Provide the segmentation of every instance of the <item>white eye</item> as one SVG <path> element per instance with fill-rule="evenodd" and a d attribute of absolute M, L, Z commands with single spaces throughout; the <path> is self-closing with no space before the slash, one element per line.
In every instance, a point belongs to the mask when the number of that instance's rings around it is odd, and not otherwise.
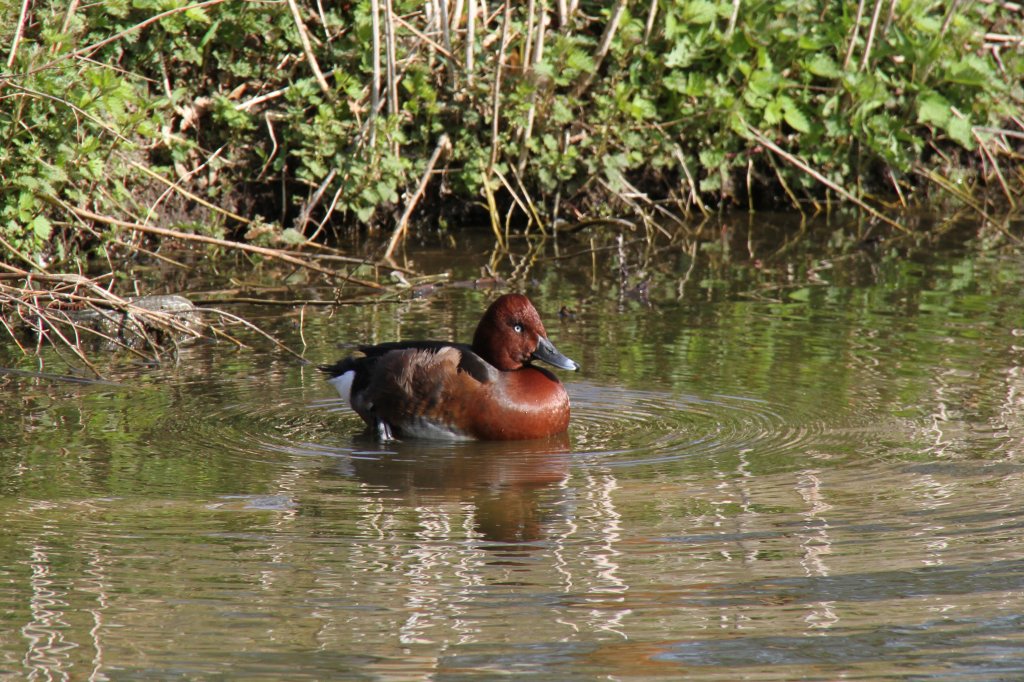
<path fill-rule="evenodd" d="M 523 331 L 523 327 L 522 325 L 517 323 L 513 327 L 514 331 L 517 333 L 522 333 Z"/>

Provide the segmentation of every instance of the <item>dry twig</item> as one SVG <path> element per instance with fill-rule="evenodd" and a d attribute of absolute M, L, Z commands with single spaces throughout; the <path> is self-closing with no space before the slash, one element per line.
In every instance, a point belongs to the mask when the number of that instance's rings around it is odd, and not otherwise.
<path fill-rule="evenodd" d="M 330 98 L 332 96 L 332 92 L 320 68 L 314 53 L 308 36 L 308 32 L 303 21 L 295 0 L 288 0 L 288 4 L 292 14 L 299 36 L 307 62 L 308 62 L 318 84 L 324 95 Z"/>
<path fill-rule="evenodd" d="M 747 129 L 755 140 L 786 161 L 809 175 L 840 195 L 863 209 L 879 220 L 886 223 L 902 232 L 908 231 L 903 225 L 883 214 L 836 183 L 832 181 L 798 157 L 784 150 L 755 128 L 747 123 Z"/>
<path fill-rule="evenodd" d="M 82 219 L 93 221 L 125 228 L 140 232 L 182 240 L 211 244 L 230 249 L 254 253 L 285 262 L 335 278 L 372 289 L 380 290 L 385 288 L 381 284 L 360 279 L 328 269 L 279 249 L 274 249 L 202 235 L 135 223 L 97 214 L 85 209 L 77 208 L 59 200 L 55 200 L 64 208 Z"/>
<path fill-rule="evenodd" d="M 425 191 L 435 167 L 443 154 L 447 154 L 451 149 L 451 142 L 449 136 L 443 132 L 429 160 L 425 171 L 416 190 L 407 203 L 406 208 L 389 242 L 383 257 L 386 260 L 390 260 L 394 251 L 404 237 L 411 216 L 415 208 Z"/>

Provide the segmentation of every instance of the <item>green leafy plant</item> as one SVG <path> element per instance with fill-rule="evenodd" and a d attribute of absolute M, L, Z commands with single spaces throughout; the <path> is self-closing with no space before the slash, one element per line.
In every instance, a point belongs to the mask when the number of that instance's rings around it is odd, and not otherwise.
<path fill-rule="evenodd" d="M 0 89 L 0 250 L 40 268 L 118 233 L 112 226 L 128 224 L 186 224 L 210 233 L 245 234 L 245 219 L 269 222 L 285 242 L 297 244 L 330 230 L 393 226 L 418 215 L 421 223 L 489 215 L 498 234 L 513 224 L 544 230 L 557 219 L 629 212 L 651 220 L 668 204 L 675 213 L 714 208 L 802 206 L 835 196 L 872 210 L 890 201 L 909 203 L 920 190 L 938 187 L 971 204 L 995 195 L 1012 208 L 1022 197 L 1021 144 L 1024 18 L 996 2 L 947 5 L 916 0 L 829 5 L 800 0 L 736 3 L 719 0 L 661 0 L 655 3 L 577 2 L 572 13 L 544 3 L 473 3 L 445 3 L 404 0 L 269 4 L 236 0 L 118 0 L 85 7 L 31 7 L 27 15 L 9 2 L 0 26 L 13 39 Z"/>

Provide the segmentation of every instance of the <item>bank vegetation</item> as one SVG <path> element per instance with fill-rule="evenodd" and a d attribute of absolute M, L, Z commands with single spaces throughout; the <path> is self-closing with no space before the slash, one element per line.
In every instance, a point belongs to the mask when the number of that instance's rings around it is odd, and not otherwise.
<path fill-rule="evenodd" d="M 693 245 L 692 219 L 737 210 L 789 209 L 811 214 L 846 205 L 895 230 L 915 230 L 898 210 L 935 204 L 968 212 L 998 238 L 1019 242 L 1018 208 L 1024 200 L 1024 13 L 1019 3 L 1000 0 L 863 0 L 848 2 L 705 0 L 523 0 L 357 0 L 332 3 L 308 0 L 107 0 L 97 3 L 3 0 L 0 104 L 0 323 L 23 350 L 49 342 L 77 350 L 86 336 L 158 359 L 162 349 L 209 333 L 231 338 L 226 325 L 244 321 L 167 296 L 146 297 L 120 266 L 126 256 L 180 265 L 164 244 L 212 247 L 302 272 L 335 288 L 317 302 L 340 301 L 354 289 L 376 296 L 415 275 L 396 266 L 396 252 L 409 237 L 475 223 L 493 231 L 499 250 L 515 232 L 549 234 L 560 229 L 686 237 Z M 369 232 L 377 249 L 355 254 L 355 243 Z"/>
<path fill-rule="evenodd" d="M 140 245 L 186 233 L 269 247 L 295 246 L 368 229 L 381 231 L 388 256 L 409 232 L 468 222 L 490 224 L 500 241 L 511 230 L 544 231 L 594 218 L 619 217 L 662 224 L 721 210 L 783 208 L 814 212 L 842 202 L 892 222 L 891 209 L 941 199 L 989 216 L 1017 208 L 1024 199 L 1024 13 L 1019 3 L 996 0 L 865 0 L 846 2 L 706 0 L 577 1 L 377 0 L 325 3 L 308 0 L 107 0 L 97 3 L 6 0 L 0 27 L 7 48 L 0 77 L 0 246 L 7 261 L 42 270 L 99 246 Z"/>

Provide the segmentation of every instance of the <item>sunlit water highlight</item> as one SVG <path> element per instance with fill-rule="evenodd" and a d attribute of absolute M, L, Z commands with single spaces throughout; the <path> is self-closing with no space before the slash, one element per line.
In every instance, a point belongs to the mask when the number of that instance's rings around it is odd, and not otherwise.
<path fill-rule="evenodd" d="M 1014 265 L 982 263 L 947 287 L 942 281 L 962 260 L 925 265 L 883 262 L 871 282 L 812 289 L 797 296 L 675 301 L 676 285 L 650 309 L 579 291 L 554 278 L 530 292 L 546 311 L 590 297 L 577 319 L 547 325 L 561 349 L 584 364 L 580 375 L 561 373 L 574 403 L 571 429 L 564 437 L 521 443 L 377 443 L 363 436 L 361 420 L 341 406 L 317 371 L 273 354 L 226 354 L 217 346 L 188 349 L 175 367 L 111 369 L 118 386 L 56 383 L 12 375 L 1 377 L 3 530 L 0 534 L 0 676 L 12 679 L 485 679 L 515 676 L 541 679 L 992 680 L 1024 677 L 1024 393 L 1022 272 Z M 352 309 L 306 321 L 305 338 L 318 362 L 333 359 L 335 341 L 373 329 L 376 336 L 466 336 L 487 297 L 469 292 L 380 310 Z"/>

